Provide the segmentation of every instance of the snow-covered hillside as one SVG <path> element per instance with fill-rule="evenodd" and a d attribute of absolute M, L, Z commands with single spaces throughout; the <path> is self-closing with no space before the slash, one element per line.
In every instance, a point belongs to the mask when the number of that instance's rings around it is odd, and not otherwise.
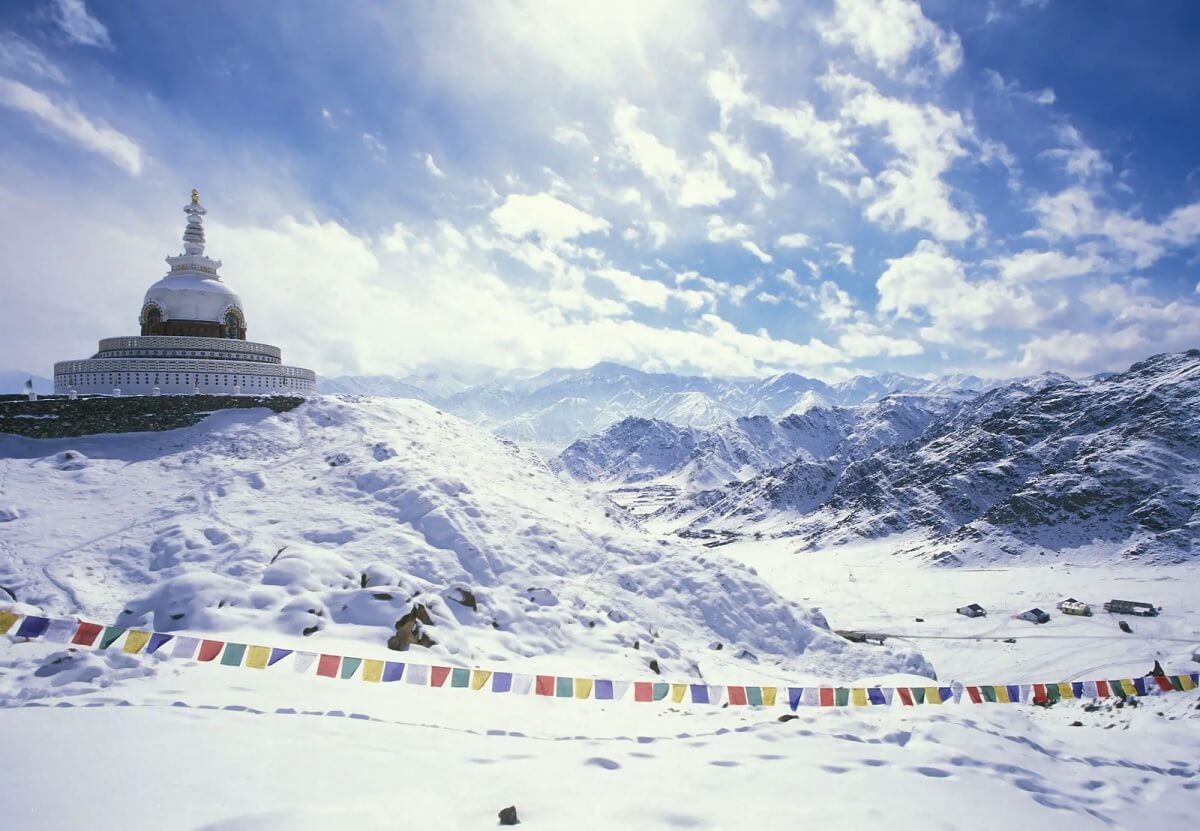
<path fill-rule="evenodd" d="M 994 389 L 958 406 L 931 424 L 914 423 L 893 433 L 900 420 L 883 420 L 878 452 L 817 464 L 803 457 L 674 510 L 693 526 L 789 534 L 813 545 L 913 531 L 920 533 L 919 549 L 939 557 L 974 558 L 1065 551 L 1094 545 L 1157 561 L 1175 561 L 1195 555 L 1200 539 L 1200 384 L 1200 350 L 1148 358 L 1123 373 L 1079 382 L 1059 376 L 1044 376 Z"/>
<path fill-rule="evenodd" d="M 785 602 L 748 569 L 645 534 L 605 499 L 552 473 L 537 456 L 464 421 L 412 400 L 322 398 L 275 417 L 261 411 L 220 412 L 193 429 L 43 442 L 0 436 L 0 581 L 22 602 L 49 611 L 159 630 L 276 632 L 312 644 L 349 641 L 383 650 L 399 619 L 421 606 L 430 657 L 453 662 L 545 660 L 633 675 L 660 672 L 685 677 L 754 671 L 759 663 L 817 675 L 856 676 L 930 669 L 915 653 L 855 647 L 829 633 L 821 613 Z"/>
<path fill-rule="evenodd" d="M 575 440 L 601 431 L 627 417 L 657 419 L 681 426 L 711 428 L 743 416 L 765 415 L 775 419 L 815 407 L 848 407 L 874 402 L 898 392 L 966 399 L 997 384 L 969 376 L 950 376 L 929 380 L 894 373 L 857 377 L 832 385 L 791 372 L 762 379 L 727 379 L 644 372 L 614 363 L 602 363 L 584 370 L 553 369 L 531 377 L 497 373 L 485 380 L 483 371 L 453 373 L 429 371 L 397 378 L 385 376 L 348 376 L 321 380 L 321 391 L 419 398 L 531 447 L 557 452 Z"/>

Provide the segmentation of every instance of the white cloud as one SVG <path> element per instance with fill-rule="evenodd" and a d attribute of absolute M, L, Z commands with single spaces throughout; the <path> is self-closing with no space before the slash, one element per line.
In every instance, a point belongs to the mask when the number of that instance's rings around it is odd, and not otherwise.
<path fill-rule="evenodd" d="M 1040 251 L 1026 250 L 1015 254 L 991 260 L 987 263 L 997 268 L 1002 278 L 1008 282 L 1023 283 L 1040 282 L 1072 278 L 1101 271 L 1105 265 L 1104 261 L 1094 256 L 1077 256 L 1067 255 L 1057 251 Z"/>
<path fill-rule="evenodd" d="M 1045 88 L 1037 92 L 1023 91 L 1016 82 L 1009 82 L 999 73 L 991 69 L 984 69 L 984 75 L 994 92 L 1006 97 L 1046 106 L 1056 103 L 1056 96 L 1052 88 Z"/>
<path fill-rule="evenodd" d="M 734 196 L 737 192 L 728 185 L 719 172 L 717 157 L 712 151 L 704 152 L 697 164 L 686 163 L 677 153 L 639 125 L 640 109 L 622 101 L 613 111 L 613 125 L 618 151 L 667 195 L 678 201 L 679 207 L 714 206 Z"/>
<path fill-rule="evenodd" d="M 1028 235 L 1052 241 L 1097 238 L 1103 241 L 1131 266 L 1139 269 L 1151 266 L 1171 250 L 1186 247 L 1200 240 L 1200 201 L 1176 209 L 1158 224 L 1115 210 L 1105 209 L 1096 205 L 1092 193 L 1078 185 L 1053 195 L 1042 195 L 1035 199 L 1032 210 L 1038 215 L 1039 225 Z"/>
<path fill-rule="evenodd" d="M 330 128 L 336 129 L 336 125 L 332 113 L 327 108 L 323 107 L 321 109 L 321 117 Z"/>
<path fill-rule="evenodd" d="M 83 45 L 112 49 L 112 44 L 106 27 L 88 12 L 83 0 L 52 0 L 51 13 L 52 18 L 71 42 Z"/>
<path fill-rule="evenodd" d="M 834 16 L 817 26 L 821 35 L 828 43 L 850 46 L 859 58 L 873 64 L 893 77 L 899 76 L 915 54 L 927 49 L 940 73 L 944 75 L 952 74 L 962 63 L 961 41 L 955 33 L 945 31 L 923 15 L 920 5 L 914 0 L 835 0 Z"/>
<path fill-rule="evenodd" d="M 361 136 L 362 142 L 374 160 L 380 162 L 385 161 L 387 152 L 387 146 L 379 137 L 369 132 L 364 132 Z"/>
<path fill-rule="evenodd" d="M 773 257 L 764 251 L 755 243 L 749 240 L 742 240 L 740 244 L 742 248 L 754 256 L 762 263 L 767 264 L 773 262 Z"/>
<path fill-rule="evenodd" d="M 19 75 L 46 80 L 59 84 L 66 84 L 66 78 L 60 68 L 45 56 L 43 52 L 31 43 L 11 32 L 0 32 L 0 69 Z"/>
<path fill-rule="evenodd" d="M 835 256 L 835 261 L 848 269 L 853 270 L 855 249 L 853 245 L 830 242 L 825 244 L 825 248 L 833 252 Z"/>
<path fill-rule="evenodd" d="M 749 0 L 748 4 L 750 9 L 754 15 L 761 19 L 768 20 L 775 18 L 782 12 L 782 6 L 779 0 Z"/>
<path fill-rule="evenodd" d="M 725 52 L 721 67 L 707 73 L 708 92 L 719 105 L 722 128 L 727 127 L 735 115 L 743 113 L 753 121 L 773 127 L 800 145 L 803 150 L 822 165 L 841 171 L 856 172 L 863 168 L 853 152 L 853 139 L 845 135 L 839 122 L 820 119 L 810 102 L 798 101 L 791 107 L 780 107 L 767 104 L 745 89 L 746 80 L 732 54 Z"/>
<path fill-rule="evenodd" d="M 572 239 L 581 235 L 609 229 L 610 225 L 605 219 L 592 215 L 547 193 L 541 193 L 533 195 L 510 194 L 503 204 L 490 212 L 490 220 L 500 231 L 510 237 L 517 238 L 536 235 L 547 241 L 554 242 Z"/>
<path fill-rule="evenodd" d="M 436 163 L 430 153 L 421 153 L 426 170 L 434 177 L 443 179 L 447 176 Z"/>
<path fill-rule="evenodd" d="M 773 183 L 773 167 L 770 157 L 764 153 L 754 154 L 742 144 L 721 133 L 710 133 L 710 142 L 715 146 L 720 157 L 731 169 L 752 179 L 767 198 L 775 198 L 776 190 Z"/>
<path fill-rule="evenodd" d="M 103 156 L 132 175 L 140 175 L 143 162 L 141 149 L 132 139 L 101 121 L 90 119 L 68 102 L 55 102 L 44 93 L 19 82 L 0 77 L 0 104 L 34 117 L 54 134 L 67 139 L 85 149 Z"/>
<path fill-rule="evenodd" d="M 1041 155 L 1061 161 L 1067 173 L 1082 181 L 1091 180 L 1112 172 L 1112 166 L 1099 151 L 1087 144 L 1077 129 L 1070 125 L 1061 125 L 1056 130 L 1056 135 L 1064 146 L 1046 151 Z"/>
<path fill-rule="evenodd" d="M 868 202 L 863 214 L 872 221 L 890 228 L 925 230 L 940 240 L 963 241 L 980 231 L 985 224 L 982 215 L 961 208 L 955 204 L 950 187 L 942 178 L 955 162 L 969 156 L 968 146 L 979 144 L 974 130 L 959 113 L 944 110 L 932 104 L 919 104 L 882 95 L 872 84 L 852 76 L 831 74 L 822 79 L 828 89 L 843 96 L 842 117 L 854 125 L 882 130 L 882 139 L 896 154 L 873 180 L 863 180 L 858 187 L 859 196 Z"/>
<path fill-rule="evenodd" d="M 802 249 L 812 247 L 812 242 L 811 237 L 801 232 L 795 232 L 778 237 L 776 241 L 778 247 Z"/>
<path fill-rule="evenodd" d="M 1039 303 L 1024 289 L 996 280 L 968 281 L 963 263 L 948 254 L 943 246 L 924 239 L 907 255 L 887 261 L 888 267 L 879 278 L 876 285 L 879 294 L 878 311 L 902 319 L 929 322 L 922 330 L 924 340 L 945 343 L 954 342 L 961 332 L 978 332 L 994 327 L 1030 328 L 1041 322 L 1054 310 Z"/>
<path fill-rule="evenodd" d="M 595 271 L 595 275 L 611 283 L 625 301 L 660 310 L 665 309 L 672 293 L 668 286 L 653 280 L 649 280 L 620 269 L 608 268 Z"/>
<path fill-rule="evenodd" d="M 578 143 L 584 145 L 590 145 L 590 140 L 580 127 L 571 125 L 558 125 L 551 134 L 552 139 L 558 143 L 565 144 Z"/>
<path fill-rule="evenodd" d="M 908 357 L 922 354 L 924 350 L 920 343 L 909 338 L 898 338 L 886 334 L 874 324 L 864 322 L 850 323 L 843 329 L 838 338 L 838 346 L 853 358 L 873 357 L 882 355 L 890 357 Z"/>
<path fill-rule="evenodd" d="M 731 223 L 720 215 L 711 215 L 707 218 L 706 229 L 706 237 L 709 242 L 719 243 L 734 240 L 741 240 L 746 238 L 751 234 L 753 229 L 745 223 L 735 222 Z"/>

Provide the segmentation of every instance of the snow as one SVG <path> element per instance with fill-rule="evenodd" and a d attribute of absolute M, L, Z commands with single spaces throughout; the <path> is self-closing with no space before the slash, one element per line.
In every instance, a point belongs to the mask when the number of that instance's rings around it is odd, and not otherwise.
<path fill-rule="evenodd" d="M 384 644 L 393 623 L 418 597 L 431 614 L 437 646 L 402 653 L 403 661 L 652 680 L 646 659 L 656 657 L 669 681 L 702 675 L 710 683 L 916 683 L 933 670 L 942 683 L 1019 683 L 1141 676 L 1157 658 L 1171 672 L 1186 672 L 1200 638 L 1197 564 L 1116 563 L 1103 545 L 1061 558 L 1017 558 L 1006 568 L 943 568 L 911 553 L 912 535 L 801 551 L 798 539 L 743 539 L 710 550 L 694 540 L 654 537 L 598 492 L 554 474 L 534 454 L 416 401 L 313 400 L 289 414 L 220 411 L 195 427 L 164 433 L 37 441 L 0 436 L 0 581 L 20 598 L 0 608 L 134 623 L 159 630 L 366 657 L 397 658 Z M 1192 823 L 1200 781 L 1200 693 L 1147 696 L 1136 706 L 1064 701 L 1047 710 L 1015 704 L 823 709 L 756 708 L 566 700 L 300 676 L 283 663 L 262 671 L 172 658 L 16 640 L 0 637 L 0 729 L 14 763 L 0 777 L 0 817 L 20 829 L 113 828 L 247 829 L 495 827 L 498 810 L 514 804 L 525 828 L 739 828 L 753 825 L 917 828 L 1175 828 Z M 1112 596 L 1148 600 L 1164 608 L 1157 619 L 1129 618 L 1131 635 L 1098 609 Z M 1032 605 L 1051 610 L 1068 595 L 1093 604 L 1093 618 L 1057 615 L 1038 628 L 1012 617 Z M 828 634 L 826 627 L 888 633 L 886 647 L 852 646 Z M 967 620 L 954 609 L 974 601 L 990 616 Z"/>
<path fill-rule="evenodd" d="M 267 633 L 308 650 L 384 648 L 399 619 L 420 603 L 432 621 L 427 661 L 465 665 L 501 661 L 518 669 L 567 662 L 621 678 L 651 674 L 651 661 L 673 678 L 692 679 L 769 671 L 851 678 L 899 672 L 930 672 L 916 651 L 853 648 L 829 632 L 818 610 L 785 602 L 747 568 L 698 552 L 683 541 L 651 538 L 604 497 L 558 477 L 535 455 L 431 406 L 411 400 L 318 398 L 277 417 L 258 410 L 219 412 L 195 427 L 163 433 L 42 441 L 0 436 L 0 500 L 20 511 L 20 518 L 0 525 L 0 583 L 47 612 L 164 631 Z"/>

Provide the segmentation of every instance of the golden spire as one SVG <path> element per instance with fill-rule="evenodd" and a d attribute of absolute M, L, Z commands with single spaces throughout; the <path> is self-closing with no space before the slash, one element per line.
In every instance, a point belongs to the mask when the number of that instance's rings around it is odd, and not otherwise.
<path fill-rule="evenodd" d="M 192 189 L 191 194 L 191 204 L 199 204 L 199 193 L 197 189 Z"/>

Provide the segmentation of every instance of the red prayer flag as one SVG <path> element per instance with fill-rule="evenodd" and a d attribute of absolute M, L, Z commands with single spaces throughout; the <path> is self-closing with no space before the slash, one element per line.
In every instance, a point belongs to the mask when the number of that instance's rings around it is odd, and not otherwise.
<path fill-rule="evenodd" d="M 728 686 L 727 689 L 728 700 L 730 704 L 741 705 L 747 705 L 747 700 L 746 691 L 744 687 L 740 686 Z"/>
<path fill-rule="evenodd" d="M 899 687 L 896 691 L 900 698 L 903 705 L 910 706 L 914 706 L 913 699 L 909 688 L 903 687 Z"/>
<path fill-rule="evenodd" d="M 213 660 L 220 654 L 225 644 L 221 640 L 202 640 L 198 653 L 197 660 L 204 662 Z"/>
<path fill-rule="evenodd" d="M 1098 680 L 1096 683 L 1098 697 L 1108 697 L 1112 695 L 1107 680 Z"/>
<path fill-rule="evenodd" d="M 982 703 L 982 695 L 978 686 L 968 686 L 966 689 L 972 703 Z"/>
<path fill-rule="evenodd" d="M 86 646 L 92 646 L 103 629 L 102 625 L 88 622 L 81 622 L 71 642 L 75 644 Z"/>
<path fill-rule="evenodd" d="M 835 702 L 835 692 L 833 688 L 819 688 L 819 702 L 820 706 L 834 706 Z"/>
<path fill-rule="evenodd" d="M 1170 692 L 1174 691 L 1174 688 L 1167 676 L 1154 676 L 1155 681 L 1160 689 L 1166 692 Z"/>
<path fill-rule="evenodd" d="M 442 687 L 446 679 L 451 674 L 451 668 L 442 666 L 433 666 L 431 669 L 431 685 L 434 687 Z"/>
<path fill-rule="evenodd" d="M 536 679 L 536 694 L 544 696 L 555 696 L 556 677 L 539 675 Z"/>
<path fill-rule="evenodd" d="M 319 659 L 317 671 L 317 675 L 327 677 L 336 677 L 341 659 L 338 655 L 322 654 Z"/>
<path fill-rule="evenodd" d="M 1034 693 L 1033 697 L 1035 701 L 1040 700 L 1047 700 L 1046 685 L 1042 684 L 1034 684 L 1033 687 Z"/>
<path fill-rule="evenodd" d="M 649 682 L 635 682 L 634 686 L 635 690 L 634 700 L 638 702 L 651 702 L 653 699 L 653 684 Z"/>

